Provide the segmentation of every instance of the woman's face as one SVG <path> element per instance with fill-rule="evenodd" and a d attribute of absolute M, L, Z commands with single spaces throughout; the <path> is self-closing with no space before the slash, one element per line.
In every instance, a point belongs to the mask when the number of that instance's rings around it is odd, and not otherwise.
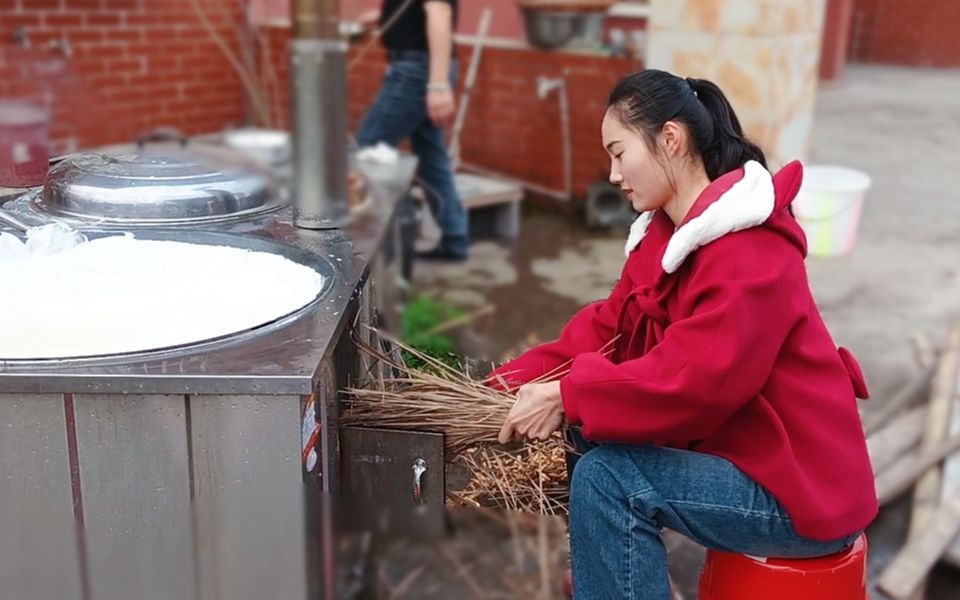
<path fill-rule="evenodd" d="M 602 140 L 605 149 L 611 158 L 610 182 L 620 187 L 637 212 L 649 211 L 663 207 L 671 197 L 671 190 L 663 167 L 652 153 L 639 133 L 624 126 L 611 110 L 607 110 L 601 126 Z"/>

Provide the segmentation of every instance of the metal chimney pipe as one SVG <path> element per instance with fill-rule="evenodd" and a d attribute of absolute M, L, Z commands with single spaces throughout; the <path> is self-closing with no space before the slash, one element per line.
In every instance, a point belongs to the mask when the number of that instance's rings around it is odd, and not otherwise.
<path fill-rule="evenodd" d="M 292 141 L 294 173 L 293 221 L 295 226 L 310 229 L 338 228 L 345 224 L 348 212 L 347 187 L 347 128 L 346 65 L 347 43 L 339 34 L 338 0 L 291 0 L 293 38 L 291 45 L 291 89 Z"/>

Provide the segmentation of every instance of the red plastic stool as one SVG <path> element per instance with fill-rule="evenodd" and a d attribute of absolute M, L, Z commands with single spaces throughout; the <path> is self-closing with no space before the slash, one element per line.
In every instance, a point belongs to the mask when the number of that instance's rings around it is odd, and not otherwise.
<path fill-rule="evenodd" d="M 810 559 L 760 559 L 738 554 L 708 550 L 705 564 L 700 577 L 699 600 L 867 600 L 866 573 L 867 541 L 862 534 L 849 548 L 832 555 Z"/>

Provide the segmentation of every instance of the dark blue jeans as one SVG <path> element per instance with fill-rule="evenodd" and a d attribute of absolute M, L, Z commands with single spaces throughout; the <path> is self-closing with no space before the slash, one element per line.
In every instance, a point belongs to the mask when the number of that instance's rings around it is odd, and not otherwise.
<path fill-rule="evenodd" d="M 668 527 L 709 548 L 755 556 L 789 558 L 814 557 L 838 552 L 855 540 L 859 532 L 830 542 L 817 541 L 798 535 L 784 510 L 773 496 L 725 459 L 703 453 L 648 445 L 594 444 L 576 462 L 571 483 L 570 536 L 575 600 L 668 600 L 671 596 L 668 579 L 666 551 L 660 537 L 661 528 Z"/>
<path fill-rule="evenodd" d="M 380 92 L 363 120 L 357 135 L 357 142 L 362 147 L 382 142 L 395 146 L 408 138 L 419 162 L 417 175 L 422 184 L 430 209 L 442 233 L 441 248 L 454 255 L 467 256 L 469 243 L 468 217 L 456 190 L 450 161 L 445 142 L 444 131 L 429 119 L 426 108 L 426 97 L 429 74 L 429 58 L 427 52 L 405 51 L 400 55 L 393 55 Z M 456 79 L 456 64 L 454 60 L 450 70 L 450 81 L 452 86 Z"/>

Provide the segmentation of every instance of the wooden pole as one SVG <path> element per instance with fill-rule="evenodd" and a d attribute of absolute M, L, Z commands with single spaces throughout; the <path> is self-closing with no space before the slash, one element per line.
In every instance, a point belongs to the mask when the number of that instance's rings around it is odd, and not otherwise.
<path fill-rule="evenodd" d="M 893 464 L 900 458 L 911 451 L 917 445 L 920 440 L 925 421 L 926 411 L 926 406 L 919 406 L 913 408 L 897 417 L 892 423 L 868 437 L 867 446 L 874 474 L 877 475 Z"/>
<path fill-rule="evenodd" d="M 952 396 L 957 374 L 957 350 L 960 345 L 960 325 L 954 324 L 949 331 L 946 345 L 933 380 L 930 400 L 927 413 L 927 425 L 920 447 L 925 450 L 935 447 L 947 437 Z M 940 502 L 941 470 L 939 466 L 932 466 L 918 480 L 914 489 L 913 503 L 908 535 L 908 544 L 922 534 L 936 512 Z M 909 600 L 924 600 L 926 583 L 925 578 L 917 582 L 914 592 L 909 596 Z"/>
<path fill-rule="evenodd" d="M 464 86 L 461 95 L 459 107 L 452 130 L 448 153 L 452 164 L 452 168 L 455 172 L 460 167 L 460 138 L 476 77 L 485 39 L 488 32 L 492 14 L 491 8 L 484 8 L 481 16 Z"/>
<path fill-rule="evenodd" d="M 881 429 L 901 411 L 928 398 L 930 382 L 936 369 L 936 364 L 922 366 L 921 371 L 917 373 L 884 404 L 877 410 L 864 415 L 863 419 L 865 431 L 868 437 Z"/>
<path fill-rule="evenodd" d="M 941 501 L 945 503 L 952 497 L 960 494 L 960 456 L 954 455 L 947 458 L 944 464 L 941 494 Z M 948 429 L 951 436 L 960 434 L 960 366 L 958 366 L 951 399 L 951 413 Z M 947 550 L 943 557 L 945 561 L 960 568 L 960 538 L 955 537 L 954 541 Z"/>
<path fill-rule="evenodd" d="M 930 515 L 923 529 L 912 537 L 883 572 L 878 582 L 878 588 L 896 600 L 902 600 L 923 595 L 922 585 L 929 571 L 960 530 L 960 495 L 959 493 Z"/>
<path fill-rule="evenodd" d="M 889 502 L 908 490 L 922 473 L 942 461 L 945 456 L 960 449 L 960 433 L 944 440 L 931 449 L 912 453 L 902 457 L 882 472 L 876 478 L 876 489 L 879 502 L 881 506 Z"/>

